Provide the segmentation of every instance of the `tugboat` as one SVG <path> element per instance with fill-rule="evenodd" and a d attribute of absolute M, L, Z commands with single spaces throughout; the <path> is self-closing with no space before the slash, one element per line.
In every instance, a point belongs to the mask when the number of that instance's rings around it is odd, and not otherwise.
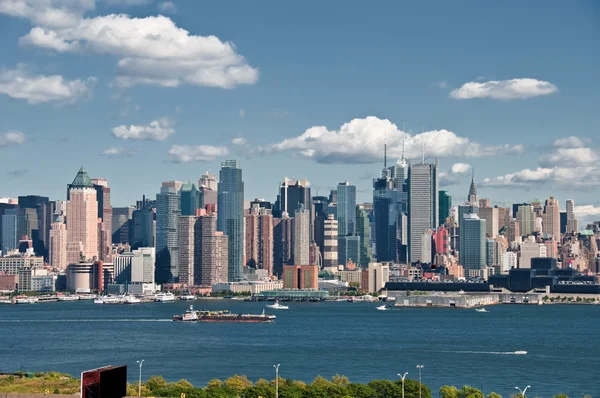
<path fill-rule="evenodd" d="M 203 310 L 194 310 L 193 306 L 192 306 L 183 314 L 173 316 L 173 321 L 192 322 L 229 322 L 248 323 L 271 322 L 277 317 L 269 314 L 265 314 L 264 309 L 261 315 L 245 314 L 232 314 L 226 310 L 213 311 Z"/>

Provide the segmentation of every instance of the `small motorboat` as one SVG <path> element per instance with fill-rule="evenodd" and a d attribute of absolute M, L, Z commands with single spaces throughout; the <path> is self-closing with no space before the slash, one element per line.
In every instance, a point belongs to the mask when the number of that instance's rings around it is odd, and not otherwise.
<path fill-rule="evenodd" d="M 382 305 L 375 308 L 378 310 L 383 311 L 389 310 L 389 309 L 386 305 Z"/>
<path fill-rule="evenodd" d="M 268 308 L 275 309 L 285 310 L 289 309 L 289 307 L 284 305 L 279 304 L 279 302 L 277 299 L 274 304 L 268 305 L 267 306 Z"/>
<path fill-rule="evenodd" d="M 489 312 L 485 309 L 487 308 L 481 307 L 483 308 L 476 308 L 475 311 L 480 312 Z"/>
<path fill-rule="evenodd" d="M 515 351 L 514 354 L 517 355 L 525 355 L 529 352 L 525 351 Z"/>

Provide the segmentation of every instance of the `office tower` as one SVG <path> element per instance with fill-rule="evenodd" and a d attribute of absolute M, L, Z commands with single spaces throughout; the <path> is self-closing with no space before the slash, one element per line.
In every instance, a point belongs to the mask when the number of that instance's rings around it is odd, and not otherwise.
<path fill-rule="evenodd" d="M 421 257 L 418 261 L 424 264 L 432 264 L 434 256 L 435 243 L 434 242 L 434 230 L 427 230 L 422 234 L 421 241 Z"/>
<path fill-rule="evenodd" d="M 1 217 L 0 216 L 1 222 L 0 228 L 2 231 L 2 239 L 0 242 L 0 249 L 4 255 L 18 248 L 19 230 L 19 219 L 23 217 L 20 214 L 20 208 L 13 208 L 11 209 L 6 209 Z"/>
<path fill-rule="evenodd" d="M 543 207 L 541 201 L 538 199 L 536 199 L 532 201 L 531 205 L 533 209 L 533 211 L 536 217 L 541 217 L 541 216 L 543 213 Z"/>
<path fill-rule="evenodd" d="M 320 253 L 323 254 L 325 250 L 324 244 L 325 236 L 324 234 L 325 222 L 328 218 L 329 213 L 328 209 L 329 205 L 329 201 L 327 197 L 323 196 L 314 196 L 312 199 L 314 214 L 313 234 L 315 242 L 319 248 Z"/>
<path fill-rule="evenodd" d="M 179 283 L 186 285 L 194 285 L 194 268 L 195 250 L 194 252 L 195 242 L 194 231 L 197 218 L 196 216 L 180 216 L 179 221 Z"/>
<path fill-rule="evenodd" d="M 544 234 L 551 235 L 553 241 L 560 241 L 561 234 L 560 233 L 560 210 L 558 202 L 554 197 L 551 197 L 545 201 L 544 212 L 542 216 L 542 230 Z"/>
<path fill-rule="evenodd" d="M 574 209 L 575 207 L 574 202 L 575 201 L 570 199 L 566 201 L 567 223 L 566 231 L 568 235 L 569 234 L 577 233 L 579 230 L 578 225 L 578 221 L 575 217 Z"/>
<path fill-rule="evenodd" d="M 565 210 L 564 212 L 560 212 L 560 233 L 562 234 L 566 234 L 567 230 L 567 224 L 568 220 L 567 217 L 567 213 Z"/>
<path fill-rule="evenodd" d="M 102 260 L 107 260 L 110 254 L 112 241 L 112 217 L 111 192 L 106 179 L 98 178 L 92 179 L 92 183 L 96 192 L 96 197 L 98 204 L 98 218 L 102 221 L 102 226 L 98 229 L 101 234 L 99 237 L 99 258 Z"/>
<path fill-rule="evenodd" d="M 390 265 L 387 263 L 369 263 L 367 271 L 367 281 L 366 286 L 362 286 L 362 289 L 371 292 L 378 292 L 385 287 L 385 285 L 390 279 Z"/>
<path fill-rule="evenodd" d="M 28 215 L 28 223 L 31 223 L 31 227 L 27 233 L 32 239 L 35 253 L 47 259 L 48 257 L 49 234 L 52 217 L 54 210 L 54 204 L 46 197 L 34 195 L 18 196 L 18 204 L 19 208 L 32 210 Z"/>
<path fill-rule="evenodd" d="M 516 253 L 514 252 L 506 252 L 503 254 L 502 265 L 502 269 L 503 273 L 507 273 L 512 269 L 516 269 L 518 266 L 518 258 Z"/>
<path fill-rule="evenodd" d="M 516 219 L 519 221 L 521 229 L 521 236 L 526 236 L 530 235 L 534 232 L 535 214 L 531 205 L 520 205 L 516 214 Z"/>
<path fill-rule="evenodd" d="M 133 257 L 131 260 L 131 283 L 145 283 L 154 285 L 155 281 L 155 263 L 156 261 L 155 248 L 151 247 L 143 247 L 132 251 Z"/>
<path fill-rule="evenodd" d="M 179 273 L 179 232 L 180 200 L 178 193 L 177 186 L 171 182 L 163 182 L 160 192 L 156 197 L 157 208 L 156 211 L 156 282 L 160 284 L 178 281 Z"/>
<path fill-rule="evenodd" d="M 305 209 L 303 205 L 302 205 L 296 210 L 293 223 L 294 225 L 293 229 L 294 233 L 293 242 L 294 257 L 293 257 L 295 265 L 309 265 L 310 263 L 309 251 L 310 241 L 310 212 Z"/>
<path fill-rule="evenodd" d="M 59 217 L 51 226 L 49 237 L 49 263 L 51 266 L 60 270 L 65 270 L 68 264 L 67 259 L 67 227 L 62 221 L 62 217 Z"/>
<path fill-rule="evenodd" d="M 69 192 L 67 226 L 67 244 L 77 245 L 80 242 L 82 251 L 80 255 L 87 260 L 91 260 L 98 257 L 98 207 L 97 194 L 92 182 L 83 166 L 78 172 L 70 187 Z M 78 263 L 80 259 L 73 251 L 70 258 L 67 259 L 69 263 Z"/>
<path fill-rule="evenodd" d="M 283 271 L 283 284 L 285 289 L 318 289 L 318 275 L 319 271 L 318 266 L 310 265 L 285 265 Z"/>
<path fill-rule="evenodd" d="M 354 235 L 356 232 L 356 187 L 347 181 L 338 184 L 337 191 L 337 197 L 336 218 L 338 222 L 338 236 L 342 237 L 349 235 Z"/>
<path fill-rule="evenodd" d="M 112 207 L 112 225 L 111 229 L 112 237 L 112 243 L 117 244 L 123 244 L 130 243 L 130 221 L 136 208 L 132 206 L 125 207 Z"/>
<path fill-rule="evenodd" d="M 498 207 L 498 232 L 507 226 L 508 226 L 512 218 L 510 213 L 510 209 L 508 208 L 502 207 Z"/>
<path fill-rule="evenodd" d="M 183 184 L 179 193 L 181 202 L 180 204 L 182 216 L 193 216 L 196 214 L 196 210 L 203 208 L 203 204 L 201 198 L 202 192 L 190 181 L 186 182 L 188 183 Z"/>
<path fill-rule="evenodd" d="M 355 235 L 351 236 L 338 237 L 338 258 L 339 264 L 345 266 L 351 262 L 357 264 L 361 263 L 360 253 L 361 243 L 360 237 Z"/>
<path fill-rule="evenodd" d="M 450 217 L 450 213 L 452 206 L 452 197 L 444 189 L 439 192 L 439 218 L 438 225 L 443 225 L 446 223 L 446 219 Z"/>
<path fill-rule="evenodd" d="M 480 218 L 486 220 L 486 235 L 491 238 L 495 238 L 498 234 L 499 230 L 499 219 L 498 208 L 494 207 L 490 207 L 490 203 L 489 199 L 481 199 L 479 202 L 478 215 Z"/>
<path fill-rule="evenodd" d="M 434 232 L 433 237 L 435 248 L 435 254 L 440 254 L 445 255 L 449 253 L 450 249 L 450 237 L 448 231 L 445 226 L 441 226 Z"/>
<path fill-rule="evenodd" d="M 467 202 L 471 204 L 477 204 L 478 202 L 478 195 L 476 187 L 474 180 L 474 170 L 472 174 L 472 179 L 469 190 Z"/>
<path fill-rule="evenodd" d="M 154 230 L 154 213 L 151 208 L 150 201 L 143 196 L 142 202 L 138 201 L 137 209 L 133 211 L 131 221 L 129 224 L 130 240 L 132 251 L 142 247 L 155 247 Z"/>
<path fill-rule="evenodd" d="M 389 227 L 390 219 L 390 205 L 391 199 L 388 197 L 374 197 L 373 207 L 375 219 L 375 256 L 379 262 L 384 262 L 393 261 L 394 257 L 394 254 L 391 249 L 390 240 L 396 238 L 390 236 L 390 225 Z"/>
<path fill-rule="evenodd" d="M 370 216 L 373 211 L 373 206 L 370 204 L 360 204 L 356 206 L 356 233 L 360 238 L 359 260 L 358 263 L 362 268 L 367 268 L 369 263 L 373 261 L 371 242 L 371 227 Z"/>
<path fill-rule="evenodd" d="M 207 205 L 216 205 L 218 200 L 218 181 L 215 175 L 208 172 L 205 172 L 200 178 L 198 182 L 198 187 L 201 192 L 202 203 L 202 207 L 205 207 Z"/>
<path fill-rule="evenodd" d="M 293 219 L 284 214 L 281 218 L 273 218 L 273 227 L 274 241 L 273 248 L 274 254 L 273 271 L 274 275 L 281 277 L 283 274 L 283 266 L 289 264 L 293 263 L 294 254 L 293 241 L 294 237 L 293 226 Z"/>
<path fill-rule="evenodd" d="M 517 237 L 521 237 L 521 226 L 520 228 L 521 223 L 517 220 L 515 219 L 511 219 L 509 223 L 506 227 L 504 233 L 506 237 L 509 244 L 513 242 L 515 242 Z"/>
<path fill-rule="evenodd" d="M 438 197 L 438 191 L 437 164 L 420 163 L 412 166 L 409 170 L 409 216 L 408 220 L 409 226 L 409 253 L 411 262 L 418 261 L 422 256 L 422 234 L 429 229 L 435 229 L 439 220 Z"/>
<path fill-rule="evenodd" d="M 322 255 L 323 259 L 322 263 L 324 267 L 336 267 L 339 265 L 338 256 L 338 222 L 331 213 L 324 222 L 324 239 Z"/>
<path fill-rule="evenodd" d="M 486 241 L 486 265 L 490 267 L 494 266 L 498 266 L 502 265 L 503 261 L 503 256 L 505 251 L 501 241 L 487 238 Z"/>
<path fill-rule="evenodd" d="M 229 281 L 240 281 L 242 278 L 242 271 L 244 252 L 244 246 L 243 242 L 244 236 L 244 184 L 242 178 L 242 172 L 239 161 L 235 160 L 228 160 L 221 163 L 221 168 L 219 176 L 217 213 L 218 211 L 217 225 L 217 229 L 228 236 L 228 259 L 229 263 L 228 274 Z"/>
<path fill-rule="evenodd" d="M 459 263 L 463 266 L 465 270 L 470 269 L 480 269 L 486 267 L 486 221 L 481 219 L 475 214 L 466 214 L 462 220 L 459 238 L 460 242 Z"/>
<path fill-rule="evenodd" d="M 228 236 L 217 230 L 217 220 L 214 214 L 201 214 L 197 219 L 194 229 L 194 241 L 195 245 L 194 250 L 195 259 L 194 264 L 194 284 L 200 286 L 211 286 L 218 283 L 223 283 L 228 281 L 228 271 L 229 267 L 228 254 Z"/>
<path fill-rule="evenodd" d="M 529 236 L 526 240 L 521 243 L 520 248 L 519 268 L 531 268 L 531 259 L 541 257 L 547 257 L 547 246 L 543 243 L 536 242 L 533 237 Z"/>
<path fill-rule="evenodd" d="M 513 217 L 515 217 L 516 218 L 518 210 L 520 206 L 528 206 L 531 204 L 527 203 L 517 203 L 512 205 L 512 211 Z"/>
<path fill-rule="evenodd" d="M 245 217 L 245 253 L 246 265 L 256 269 L 265 269 L 271 276 L 273 272 L 273 218 L 270 209 L 262 208 L 259 204 L 255 203 L 250 209 L 248 214 Z"/>
<path fill-rule="evenodd" d="M 290 180 L 286 176 L 280 186 L 278 198 L 278 209 L 280 213 L 286 212 L 289 215 L 294 215 L 301 205 L 306 209 L 310 211 L 312 207 L 310 185 L 309 181 L 305 178 L 301 180 L 291 179 Z"/>

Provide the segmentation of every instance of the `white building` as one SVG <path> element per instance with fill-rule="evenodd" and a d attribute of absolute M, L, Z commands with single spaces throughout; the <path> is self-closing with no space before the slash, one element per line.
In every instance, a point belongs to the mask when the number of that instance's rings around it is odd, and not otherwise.
<path fill-rule="evenodd" d="M 547 249 L 544 243 L 536 243 L 533 237 L 528 237 L 521 245 L 520 257 L 519 262 L 519 268 L 531 268 L 531 259 L 539 257 L 547 257 Z"/>
<path fill-rule="evenodd" d="M 372 293 L 377 292 L 385 287 L 385 283 L 389 282 L 390 278 L 390 267 L 389 263 L 369 263 L 368 268 L 368 285 L 365 290 Z"/>
<path fill-rule="evenodd" d="M 283 280 L 278 280 L 276 281 L 252 281 L 234 282 L 230 282 L 218 283 L 212 286 L 212 292 L 217 293 L 223 292 L 242 293 L 248 293 L 257 294 L 266 291 L 270 291 L 274 290 L 283 289 Z"/>
<path fill-rule="evenodd" d="M 131 283 L 148 283 L 154 285 L 155 283 L 155 248 L 151 247 L 146 248 L 140 248 L 132 252 L 133 256 L 131 260 Z"/>
<path fill-rule="evenodd" d="M 507 273 L 513 268 L 517 268 L 518 264 L 518 258 L 516 253 L 514 252 L 506 252 L 503 254 L 502 263 L 502 269 L 503 273 Z"/>

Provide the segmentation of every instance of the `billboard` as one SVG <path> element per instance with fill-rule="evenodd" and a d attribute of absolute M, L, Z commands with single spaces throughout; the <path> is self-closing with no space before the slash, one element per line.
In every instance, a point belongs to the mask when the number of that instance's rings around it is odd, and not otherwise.
<path fill-rule="evenodd" d="M 86 371 L 81 373 L 81 398 L 122 398 L 126 396 L 127 374 L 127 366 L 108 366 L 100 368 Z"/>

